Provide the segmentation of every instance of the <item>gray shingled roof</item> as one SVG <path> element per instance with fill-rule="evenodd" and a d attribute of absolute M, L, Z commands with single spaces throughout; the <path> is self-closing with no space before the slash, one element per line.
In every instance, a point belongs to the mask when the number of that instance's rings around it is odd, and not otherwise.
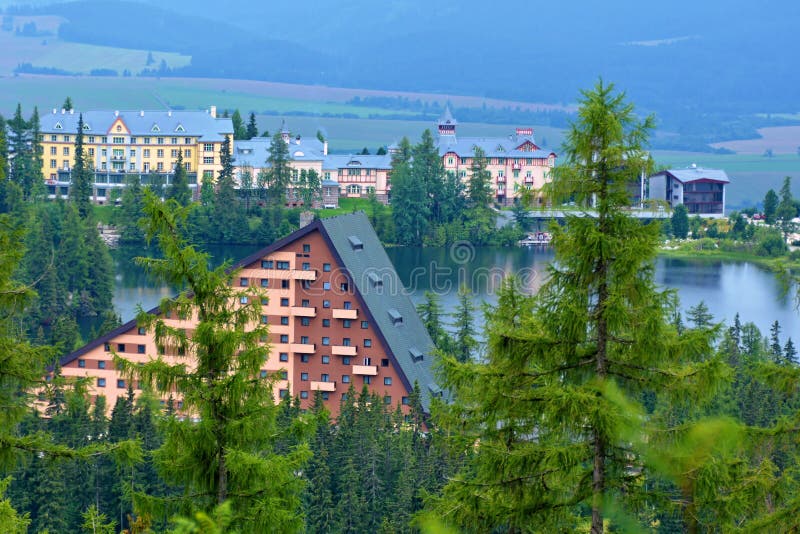
<path fill-rule="evenodd" d="M 690 168 L 676 169 L 670 169 L 664 172 L 667 172 L 682 182 L 685 183 L 697 180 L 711 180 L 729 183 L 730 181 L 725 171 L 718 169 L 707 169 L 699 167 L 688 167 Z"/>
<path fill-rule="evenodd" d="M 360 212 L 320 220 L 321 224 L 367 306 L 373 321 L 381 332 L 395 362 L 407 379 L 409 388 L 417 381 L 421 389 L 423 406 L 428 410 L 431 394 L 439 391 L 431 369 L 434 345 L 387 254 L 365 214 Z M 360 242 L 364 247 L 359 249 L 353 242 Z M 397 320 L 398 314 L 403 320 Z"/>
<path fill-rule="evenodd" d="M 437 141 L 437 146 L 441 157 L 450 151 L 461 157 L 468 157 L 473 155 L 475 146 L 482 148 L 487 157 L 495 157 L 546 158 L 555 153 L 551 150 L 543 149 L 535 151 L 522 151 L 516 149 L 527 141 L 536 144 L 532 137 L 511 135 L 507 137 L 490 137 L 486 138 L 472 137 L 460 137 L 440 136 Z"/>
<path fill-rule="evenodd" d="M 238 140 L 234 142 L 234 164 L 238 166 L 245 165 L 258 168 L 267 166 L 266 162 L 272 142 L 272 138 L 254 138 L 249 140 Z M 323 145 L 316 137 L 306 138 L 301 137 L 299 141 L 295 138 L 291 139 L 288 145 L 289 157 L 295 161 L 320 161 L 325 158 Z"/>
<path fill-rule="evenodd" d="M 121 118 L 133 136 L 199 136 L 205 141 L 222 141 L 225 134 L 233 134 L 233 126 L 230 118 L 213 118 L 208 111 L 187 111 L 183 110 L 169 111 L 129 111 L 96 110 L 82 112 L 85 125 L 84 130 L 85 135 L 114 135 L 108 131 L 117 118 Z M 73 134 L 77 132 L 79 116 L 81 112 L 76 111 L 72 113 L 47 113 L 40 116 L 41 132 L 45 134 Z M 181 125 L 184 131 L 179 131 Z M 157 124 L 157 131 L 153 131 Z"/>
<path fill-rule="evenodd" d="M 447 104 L 443 113 L 438 122 L 441 126 L 442 124 L 457 125 L 457 121 L 453 116 L 449 107 Z"/>
<path fill-rule="evenodd" d="M 388 155 L 327 155 L 323 161 L 323 169 L 330 169 L 359 168 L 391 169 L 392 156 Z"/>

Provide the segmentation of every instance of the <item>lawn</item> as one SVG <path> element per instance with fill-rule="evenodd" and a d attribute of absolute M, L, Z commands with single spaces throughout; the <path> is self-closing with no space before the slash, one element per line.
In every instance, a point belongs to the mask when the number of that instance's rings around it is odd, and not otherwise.
<path fill-rule="evenodd" d="M 339 207 L 335 209 L 324 209 L 314 210 L 319 218 L 328 218 L 340 215 L 352 213 L 358 211 L 363 211 L 369 213 L 369 199 L 353 198 L 339 198 Z"/>

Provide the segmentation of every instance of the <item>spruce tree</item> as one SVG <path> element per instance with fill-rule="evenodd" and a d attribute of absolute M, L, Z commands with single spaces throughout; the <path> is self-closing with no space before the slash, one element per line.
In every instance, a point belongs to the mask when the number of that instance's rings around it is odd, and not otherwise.
<path fill-rule="evenodd" d="M 671 222 L 672 232 L 675 237 L 679 239 L 685 239 L 688 237 L 689 229 L 689 224 L 688 211 L 685 205 L 681 204 L 674 208 L 671 218 Z"/>
<path fill-rule="evenodd" d="M 144 235 L 139 225 L 139 221 L 143 215 L 143 191 L 141 185 L 140 179 L 138 175 L 129 175 L 126 179 L 126 185 L 123 191 L 121 199 L 121 204 L 117 216 L 116 223 L 120 232 L 120 243 L 138 243 L 144 241 Z"/>
<path fill-rule="evenodd" d="M 93 170 L 87 163 L 84 151 L 84 136 L 83 127 L 84 123 L 81 114 L 79 118 L 75 145 L 74 148 L 74 162 L 71 171 L 71 183 L 69 191 L 69 197 L 76 207 L 81 218 L 85 220 L 89 219 L 92 214 L 92 206 L 91 202 L 93 175 Z"/>
<path fill-rule="evenodd" d="M 776 219 L 780 222 L 780 226 L 784 236 L 784 240 L 788 240 L 788 236 L 794 229 L 794 224 L 791 220 L 797 216 L 797 209 L 795 205 L 791 190 L 791 177 L 786 176 L 780 191 L 780 200 L 776 210 Z"/>
<path fill-rule="evenodd" d="M 766 194 L 763 203 L 763 212 L 766 224 L 773 224 L 776 222 L 778 203 L 779 205 L 779 199 L 777 193 L 771 188 Z"/>
<path fill-rule="evenodd" d="M 289 146 L 283 138 L 280 130 L 273 135 L 267 159 L 268 166 L 270 167 L 269 174 L 268 194 L 271 201 L 282 206 L 285 204 L 287 189 L 291 181 L 292 171 L 290 164 Z"/>
<path fill-rule="evenodd" d="M 29 126 L 28 122 L 23 118 L 21 104 L 18 104 L 12 119 L 8 121 L 9 141 L 9 150 L 14 157 L 11 162 L 10 177 L 14 184 L 18 187 L 25 198 L 25 184 L 29 179 L 33 164 L 31 150 L 29 146 L 30 137 Z"/>
<path fill-rule="evenodd" d="M 213 233 L 210 237 L 212 241 L 224 243 L 234 243 L 241 242 L 248 229 L 246 217 L 242 210 L 236 193 L 234 181 L 230 139 L 226 137 L 222 145 L 221 163 L 222 167 L 218 175 L 216 193 L 213 204 L 211 218 Z"/>
<path fill-rule="evenodd" d="M 391 182 L 392 190 L 392 214 L 399 244 L 407 246 L 421 246 L 428 226 L 430 213 L 430 205 L 425 183 L 415 179 L 411 159 L 412 148 L 406 137 L 400 142 L 400 149 L 392 162 Z"/>
<path fill-rule="evenodd" d="M 177 391 L 182 398 L 182 411 L 191 417 L 166 421 L 164 443 L 154 455 L 155 463 L 166 482 L 185 487 L 184 510 L 210 514 L 219 505 L 229 501 L 233 515 L 233 529 L 243 532 L 298 531 L 303 526 L 299 510 L 302 483 L 297 474 L 308 460 L 308 448 L 302 442 L 281 456 L 273 450 L 282 433 L 308 428 L 306 424 L 293 425 L 289 429 L 276 427 L 277 410 L 272 397 L 274 377 L 261 378 L 261 370 L 269 355 L 269 348 L 259 340 L 268 335 L 267 328 L 260 323 L 261 301 L 258 292 L 249 292 L 249 303 L 234 307 L 229 304 L 241 295 L 233 282 L 237 272 L 228 270 L 226 264 L 210 271 L 207 256 L 188 245 L 181 233 L 189 210 L 172 201 L 164 205 L 148 194 L 145 207 L 147 239 L 157 239 L 165 258 L 139 260 L 154 274 L 170 285 L 185 288 L 176 298 L 162 300 L 160 310 L 178 317 L 197 316 L 197 322 L 191 333 L 171 323 L 162 315 L 139 314 L 137 320 L 141 326 L 154 333 L 156 345 L 172 356 L 159 356 L 141 366 L 116 357 L 115 362 L 124 373 L 135 376 L 165 396 Z M 154 502 L 145 496 L 140 499 L 142 505 Z"/>
<path fill-rule="evenodd" d="M 182 150 L 179 148 L 172 179 L 172 183 L 167 192 L 166 198 L 173 198 L 182 206 L 188 206 L 192 200 L 188 181 L 187 172 L 183 162 Z"/>
<path fill-rule="evenodd" d="M 487 169 L 487 158 L 483 149 L 477 146 L 475 146 L 470 170 L 467 195 L 472 207 L 484 208 L 490 206 L 492 199 L 491 175 Z"/>
<path fill-rule="evenodd" d="M 240 113 L 237 108 L 233 113 L 231 117 L 232 122 L 233 126 L 234 140 L 240 140 L 247 139 L 247 131 Z"/>
<path fill-rule="evenodd" d="M 458 305 L 456 311 L 451 315 L 455 322 L 451 325 L 456 329 L 453 335 L 452 350 L 458 362 L 465 363 L 473 360 L 475 351 L 479 344 L 475 338 L 474 317 L 475 307 L 472 301 L 472 292 L 466 285 L 462 285 L 459 289 L 458 294 Z"/>
<path fill-rule="evenodd" d="M 503 287 L 496 306 L 487 316 L 488 351 L 481 362 L 460 363 L 452 356 L 443 358 L 443 378 L 453 392 L 455 404 L 438 407 L 435 414 L 444 431 L 454 432 L 455 443 L 471 453 L 463 470 L 447 484 L 443 496 L 433 502 L 432 512 L 470 532 L 517 532 L 589 530 L 598 534 L 604 531 L 607 519 L 637 508 L 648 495 L 641 491 L 649 471 L 649 445 L 657 439 L 663 446 L 664 432 L 641 434 L 660 419 L 647 417 L 636 401 L 646 390 L 656 397 L 656 405 L 670 405 L 689 395 L 697 403 L 724 366 L 711 356 L 711 332 L 701 329 L 679 338 L 668 318 L 670 294 L 659 290 L 655 284 L 653 261 L 658 248 L 660 224 L 643 224 L 623 211 L 630 204 L 626 184 L 636 181 L 647 161 L 644 145 L 653 119 L 637 120 L 629 103 L 601 81 L 593 90 L 583 92 L 576 120 L 568 130 L 563 163 L 555 169 L 548 196 L 558 201 L 572 197 L 583 206 L 595 199 L 595 213 L 567 216 L 565 226 L 551 225 L 555 260 L 548 270 L 548 279 L 534 298 L 521 294 L 510 280 Z"/>
<path fill-rule="evenodd" d="M 249 116 L 248 123 L 246 129 L 246 139 L 252 139 L 258 136 L 258 129 L 255 115 L 252 111 Z"/>
<path fill-rule="evenodd" d="M 34 107 L 34 111 L 28 123 L 30 131 L 30 168 L 26 176 L 23 181 L 23 194 L 26 199 L 44 198 L 44 196 L 43 153 L 43 149 L 40 138 L 41 134 L 40 116 L 37 107 Z"/>

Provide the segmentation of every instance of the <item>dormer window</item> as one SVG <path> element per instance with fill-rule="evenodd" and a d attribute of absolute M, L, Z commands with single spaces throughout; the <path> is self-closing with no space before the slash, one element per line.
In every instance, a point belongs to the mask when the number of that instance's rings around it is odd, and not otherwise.
<path fill-rule="evenodd" d="M 63 128 L 60 122 L 57 122 L 54 127 L 54 129 L 59 129 L 59 130 L 63 129 Z"/>
<path fill-rule="evenodd" d="M 185 131 L 184 127 L 180 124 L 176 127 L 175 131 L 178 132 L 185 132 Z"/>
<path fill-rule="evenodd" d="M 161 131 L 159 126 L 156 124 L 154 124 L 151 129 L 152 132 L 159 132 Z"/>
<path fill-rule="evenodd" d="M 92 129 L 88 123 L 84 123 L 83 127 L 84 128 L 82 129 L 87 131 Z"/>
<path fill-rule="evenodd" d="M 396 308 L 392 308 L 387 311 L 390 320 L 394 326 L 399 326 L 403 324 L 403 316 Z"/>
<path fill-rule="evenodd" d="M 352 249 L 355 251 L 363 250 L 364 246 L 362 241 L 358 237 L 353 235 L 348 237 L 348 240 L 350 244 Z"/>

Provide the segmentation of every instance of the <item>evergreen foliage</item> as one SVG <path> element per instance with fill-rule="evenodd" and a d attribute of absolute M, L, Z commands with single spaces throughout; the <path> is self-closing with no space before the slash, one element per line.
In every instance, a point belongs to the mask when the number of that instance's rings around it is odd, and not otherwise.
<path fill-rule="evenodd" d="M 69 198 L 75 205 L 82 220 L 86 220 L 92 218 L 92 210 L 91 199 L 92 193 L 93 171 L 91 167 L 86 160 L 86 156 L 84 152 L 84 138 L 82 113 L 79 117 L 75 146 L 74 147 L 74 162 L 70 173 L 71 179 L 71 184 L 69 190 Z"/>
<path fill-rule="evenodd" d="M 175 199 L 178 204 L 182 206 L 187 206 L 191 203 L 192 199 L 191 191 L 189 187 L 187 172 L 183 162 L 182 150 L 179 149 L 172 178 L 172 183 L 167 192 L 166 199 Z"/>
<path fill-rule="evenodd" d="M 674 236 L 679 239 L 685 239 L 688 237 L 689 229 L 689 225 L 688 210 L 685 205 L 681 204 L 674 208 L 671 218 L 671 229 Z"/>
<path fill-rule="evenodd" d="M 778 194 L 771 188 L 766 194 L 763 203 L 763 212 L 766 224 L 774 224 L 776 220 L 779 201 Z"/>
<path fill-rule="evenodd" d="M 256 113 L 250 112 L 248 123 L 246 129 L 246 139 L 252 139 L 258 136 L 258 129 L 255 114 Z"/>
<path fill-rule="evenodd" d="M 237 108 L 233 113 L 231 117 L 232 125 L 233 125 L 234 137 L 235 140 L 240 140 L 247 139 L 247 128 L 244 123 L 240 113 Z"/>

